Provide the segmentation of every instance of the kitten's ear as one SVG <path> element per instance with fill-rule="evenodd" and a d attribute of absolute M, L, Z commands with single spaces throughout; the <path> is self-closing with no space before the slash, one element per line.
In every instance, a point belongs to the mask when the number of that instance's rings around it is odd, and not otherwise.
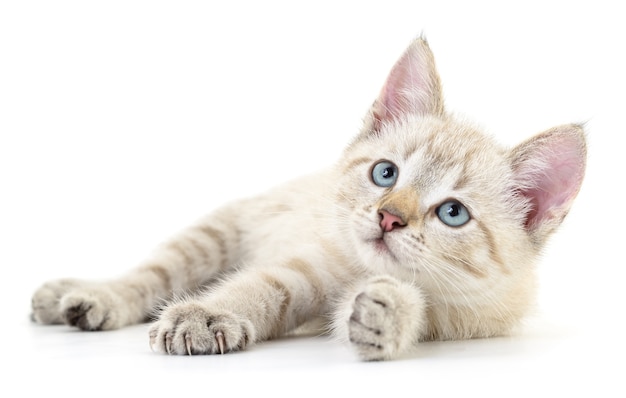
<path fill-rule="evenodd" d="M 526 216 L 526 227 L 533 240 L 539 245 L 543 244 L 545 240 L 561 223 L 563 219 L 567 214 L 580 188 L 584 176 L 586 164 L 586 146 L 583 128 L 579 125 L 564 125 L 549 130 L 536 136 L 514 148 L 512 152 L 512 164 L 518 191 L 528 200 L 530 208 Z"/>
<path fill-rule="evenodd" d="M 383 124 L 394 120 L 407 114 L 414 114 L 423 115 L 427 114 L 442 115 L 444 111 L 442 93 L 440 81 L 435 65 L 434 57 L 425 39 L 417 38 L 408 48 L 392 69 L 383 88 L 370 113 L 371 121 L 371 130 L 378 131 Z"/>

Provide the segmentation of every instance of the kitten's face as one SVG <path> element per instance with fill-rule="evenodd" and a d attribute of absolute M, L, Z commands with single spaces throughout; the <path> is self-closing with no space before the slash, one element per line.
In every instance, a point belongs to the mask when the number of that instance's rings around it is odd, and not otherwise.
<path fill-rule="evenodd" d="M 431 284 L 434 288 L 443 281 L 455 281 L 498 278 L 497 275 L 508 274 L 525 265 L 530 259 L 520 255 L 520 249 L 528 246 L 528 237 L 524 229 L 524 201 L 516 195 L 511 180 L 512 173 L 507 153 L 482 134 L 463 124 L 431 117 L 413 117 L 383 127 L 379 133 L 361 137 L 347 150 L 342 163 L 343 169 L 339 190 L 341 219 L 362 264 L 372 270 L 393 274 L 403 278 L 414 278 L 421 283 Z"/>

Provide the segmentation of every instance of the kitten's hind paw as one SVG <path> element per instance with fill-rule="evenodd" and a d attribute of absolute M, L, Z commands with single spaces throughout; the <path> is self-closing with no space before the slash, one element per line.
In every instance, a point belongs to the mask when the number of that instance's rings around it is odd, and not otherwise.
<path fill-rule="evenodd" d="M 90 331 L 116 329 L 120 326 L 116 319 L 116 309 L 120 304 L 115 303 L 116 299 L 113 295 L 103 291 L 81 289 L 72 292 L 62 298 L 60 305 L 62 313 L 65 323 L 71 326 L 75 326 L 83 330 Z"/>
<path fill-rule="evenodd" d="M 65 324 L 89 331 L 102 330 L 114 330 L 133 322 L 129 304 L 105 284 L 69 279 L 63 279 L 46 283 L 34 293 L 32 300 L 32 319 L 36 322 L 44 324 Z"/>
<path fill-rule="evenodd" d="M 78 280 L 70 279 L 62 279 L 46 283 L 37 290 L 34 294 L 31 301 L 32 314 L 31 315 L 32 320 L 41 324 L 62 324 L 65 322 L 60 305 L 61 298 L 70 291 L 85 283 Z"/>
<path fill-rule="evenodd" d="M 165 309 L 158 321 L 153 324 L 149 333 L 151 350 L 174 355 L 185 355 L 222 354 L 243 349 L 254 341 L 255 337 L 254 327 L 250 321 L 246 319 L 226 311 L 211 311 L 199 303 L 190 302 L 171 305 Z"/>

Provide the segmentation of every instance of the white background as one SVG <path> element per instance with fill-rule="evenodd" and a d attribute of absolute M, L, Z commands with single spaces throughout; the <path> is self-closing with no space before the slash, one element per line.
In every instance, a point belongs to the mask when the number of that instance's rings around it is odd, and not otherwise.
<path fill-rule="evenodd" d="M 624 191 L 625 27 L 622 7 L 611 1 L 438 2 L 408 1 L 351 2 L 201 1 L 23 1 L 0 2 L 0 265 L 2 269 L 2 380 L 0 388 L 26 397 L 49 392 L 71 396 L 96 396 L 134 392 L 143 396 L 239 396 L 273 393 L 286 396 L 331 396 L 335 389 L 354 398 L 359 395 L 444 396 L 624 396 L 624 260 L 623 255 Z M 96 279 L 117 276 L 143 259 L 156 245 L 198 217 L 230 199 L 259 192 L 285 180 L 332 164 L 359 128 L 362 117 L 381 87 L 388 71 L 413 38 L 424 32 L 435 52 L 449 109 L 468 116 L 509 146 L 552 126 L 572 122 L 586 122 L 589 142 L 588 172 L 582 191 L 560 233 L 552 241 L 540 266 L 539 310 L 519 335 L 500 339 L 424 344 L 418 356 L 390 363 L 359 363 L 346 347 L 324 338 L 287 339 L 258 345 L 249 351 L 220 357 L 169 357 L 150 353 L 145 324 L 116 332 L 82 333 L 67 327 L 40 327 L 29 322 L 30 295 L 44 280 L 69 276 Z"/>

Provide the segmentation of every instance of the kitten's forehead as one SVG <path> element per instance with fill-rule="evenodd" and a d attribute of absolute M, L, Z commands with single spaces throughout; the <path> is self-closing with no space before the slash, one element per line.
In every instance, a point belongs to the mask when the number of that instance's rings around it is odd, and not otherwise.
<path fill-rule="evenodd" d="M 387 137 L 391 138 L 388 143 L 393 146 L 399 146 L 407 154 L 420 149 L 425 150 L 432 160 L 445 165 L 458 159 L 460 160 L 475 153 L 487 151 L 496 147 L 495 143 L 487 136 L 469 124 L 458 122 L 452 119 L 445 119 L 421 117 L 414 119 L 408 119 L 394 125 L 386 126 L 388 131 L 383 130 L 381 137 Z"/>
<path fill-rule="evenodd" d="M 454 184 L 461 185 L 473 176 L 488 174 L 491 169 L 501 167 L 505 160 L 504 151 L 491 138 L 469 124 L 456 121 L 451 119 L 427 118 L 408 119 L 393 125 L 385 126 L 380 135 L 374 138 L 371 143 L 380 156 L 388 156 L 408 167 L 412 179 L 421 185 L 428 185 L 434 181 L 442 182 L 450 180 L 454 176 L 461 178 Z"/>

